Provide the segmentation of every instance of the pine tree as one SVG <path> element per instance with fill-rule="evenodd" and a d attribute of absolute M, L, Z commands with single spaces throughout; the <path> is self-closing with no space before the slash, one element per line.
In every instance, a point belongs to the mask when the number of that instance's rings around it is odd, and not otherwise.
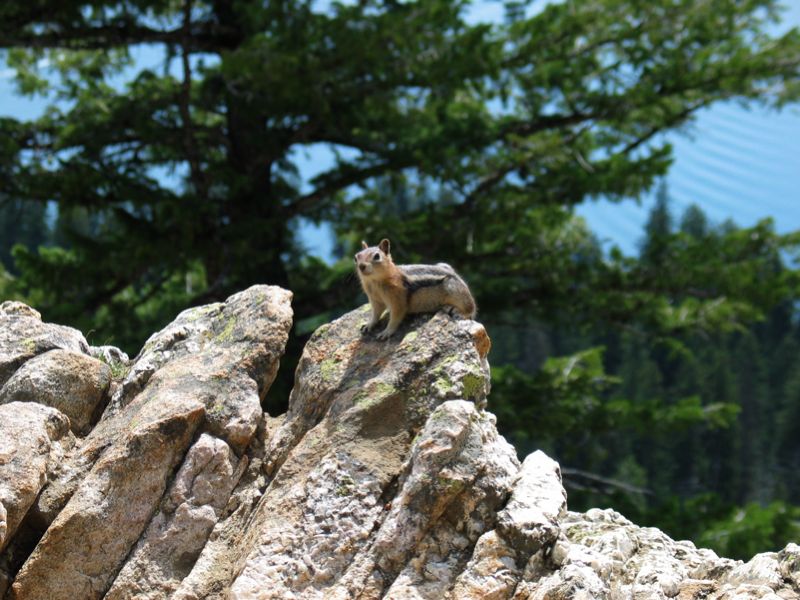
<path fill-rule="evenodd" d="M 695 204 L 692 204 L 687 207 L 682 216 L 679 227 L 680 231 L 696 239 L 703 239 L 709 232 L 709 226 L 707 217 L 700 207 Z"/>
<path fill-rule="evenodd" d="M 11 273 L 17 272 L 12 255 L 12 248 L 18 244 L 24 247 L 35 251 L 38 247 L 47 243 L 50 239 L 50 233 L 46 218 L 46 205 L 40 202 L 26 201 L 0 196 L 0 263 Z"/>
<path fill-rule="evenodd" d="M 657 190 L 654 206 L 650 212 L 645 228 L 645 237 L 641 245 L 640 256 L 642 261 L 655 267 L 659 267 L 669 260 L 668 251 L 670 246 L 669 238 L 673 230 L 672 217 L 669 206 L 669 197 L 666 183 L 662 181 Z"/>

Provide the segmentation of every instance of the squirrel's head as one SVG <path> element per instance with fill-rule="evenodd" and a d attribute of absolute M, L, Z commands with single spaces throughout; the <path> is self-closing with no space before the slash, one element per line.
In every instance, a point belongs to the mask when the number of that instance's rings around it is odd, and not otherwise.
<path fill-rule="evenodd" d="M 357 253 L 354 258 L 356 268 L 360 276 L 365 276 L 380 275 L 386 267 L 392 264 L 392 260 L 390 252 L 390 243 L 388 239 L 383 239 L 378 246 L 370 247 L 366 242 L 362 241 L 362 250 Z"/>

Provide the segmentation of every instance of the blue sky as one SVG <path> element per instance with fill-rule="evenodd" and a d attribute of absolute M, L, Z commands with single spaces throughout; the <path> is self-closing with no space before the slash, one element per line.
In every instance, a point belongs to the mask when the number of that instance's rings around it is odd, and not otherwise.
<path fill-rule="evenodd" d="M 679 215 L 691 203 L 699 205 L 715 223 L 730 219 L 743 226 L 751 225 L 763 218 L 772 217 L 781 233 L 800 229 L 800 106 L 790 107 L 778 112 L 754 106 L 748 107 L 735 103 L 724 103 L 713 106 L 699 113 L 694 123 L 679 132 L 673 132 L 667 137 L 674 147 L 674 162 L 666 179 L 674 211 Z M 604 201 L 587 201 L 576 210 L 584 217 L 606 247 L 618 245 L 627 253 L 635 253 L 653 197 L 649 196 L 615 205 Z M 15 94 L 11 78 L 14 74 L 0 62 L 0 116 L 30 118 L 39 114 L 47 105 L 46 99 L 22 97 Z M 297 153 L 302 172 L 307 175 L 331 165 L 332 155 L 323 148 L 307 148 Z M 302 229 L 309 250 L 324 257 L 330 254 L 331 241 L 325 228 L 317 228 L 307 224 Z M 470 13 L 470 20 L 496 21 L 502 18 L 502 6 L 496 2 L 476 2 Z M 800 25 L 800 0 L 785 2 L 788 10 L 778 31 Z M 145 65 L 156 66 L 160 54 L 153 49 L 138 49 L 135 59 L 137 69 Z"/>

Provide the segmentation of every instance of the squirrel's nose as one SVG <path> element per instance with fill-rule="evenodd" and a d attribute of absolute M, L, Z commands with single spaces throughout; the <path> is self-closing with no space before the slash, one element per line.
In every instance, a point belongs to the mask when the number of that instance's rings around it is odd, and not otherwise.
<path fill-rule="evenodd" d="M 366 264 L 362 264 L 364 263 L 358 265 L 359 268 L 363 273 L 366 269 Z"/>

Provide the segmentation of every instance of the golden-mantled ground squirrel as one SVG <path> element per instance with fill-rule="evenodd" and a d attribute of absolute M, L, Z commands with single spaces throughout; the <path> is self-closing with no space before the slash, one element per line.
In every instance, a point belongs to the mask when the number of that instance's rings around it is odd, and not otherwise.
<path fill-rule="evenodd" d="M 476 311 L 476 305 L 467 285 L 451 266 L 445 263 L 433 265 L 395 265 L 390 254 L 390 241 L 384 238 L 377 247 L 371 247 L 362 241 L 363 249 L 354 256 L 358 275 L 372 308 L 372 319 L 362 329 L 366 332 L 374 328 L 387 308 L 390 314 L 389 322 L 384 330 L 377 335 L 377 339 L 387 339 L 396 331 L 406 314 L 434 312 L 445 306 L 450 306 L 465 317 L 474 318 Z"/>

